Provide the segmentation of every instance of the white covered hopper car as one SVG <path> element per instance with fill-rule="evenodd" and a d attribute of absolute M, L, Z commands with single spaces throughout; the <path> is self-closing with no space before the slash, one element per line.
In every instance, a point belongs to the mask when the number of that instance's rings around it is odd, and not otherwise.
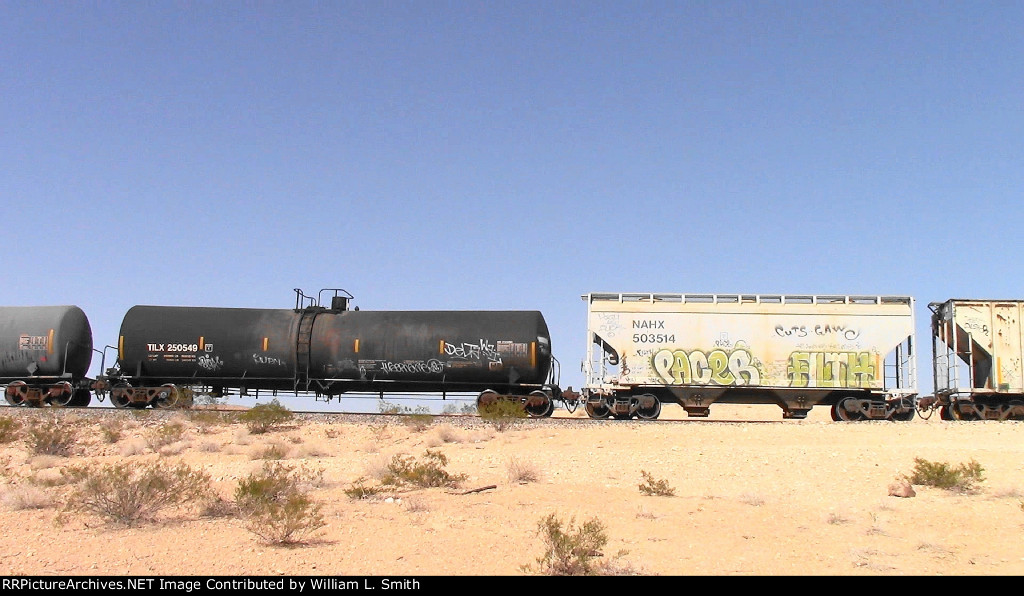
<path fill-rule="evenodd" d="M 814 405 L 830 405 L 833 420 L 913 419 L 917 394 L 913 298 L 902 296 L 611 293 L 592 293 L 581 296 L 588 306 L 587 356 L 583 364 L 585 382 L 581 395 L 592 418 L 658 418 L 663 403 L 679 403 L 690 416 L 707 416 L 713 403 L 778 404 L 785 418 L 804 418 Z"/>

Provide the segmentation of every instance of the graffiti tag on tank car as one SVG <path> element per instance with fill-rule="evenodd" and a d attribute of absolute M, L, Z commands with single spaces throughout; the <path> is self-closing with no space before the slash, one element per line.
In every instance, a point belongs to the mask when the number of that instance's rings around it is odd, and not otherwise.
<path fill-rule="evenodd" d="M 791 387 L 869 387 L 875 379 L 876 369 L 871 352 L 804 352 L 793 352 L 789 357 L 787 371 Z"/>
<path fill-rule="evenodd" d="M 471 343 L 463 342 L 459 344 L 445 342 L 444 346 L 445 354 L 450 357 L 456 359 L 485 361 L 492 362 L 501 362 L 502 357 L 496 345 L 484 339 L 480 339 L 478 343 Z M 500 344 L 507 344 L 511 342 L 497 342 Z"/>
<path fill-rule="evenodd" d="M 204 356 L 199 357 L 197 363 L 200 367 L 209 371 L 216 371 L 220 369 L 224 366 L 224 362 L 219 357 L 203 355 Z"/>
<path fill-rule="evenodd" d="M 751 353 L 746 347 L 739 346 L 729 352 L 719 348 L 711 351 L 695 350 L 688 351 L 680 349 L 675 350 L 663 349 L 654 354 L 651 361 L 653 368 L 664 382 L 671 384 L 728 385 L 755 385 L 760 383 L 761 374 Z"/>
<path fill-rule="evenodd" d="M 280 358 L 262 355 L 263 354 L 253 354 L 252 357 L 254 363 L 260 365 L 267 365 L 283 367 L 287 365 L 284 360 Z"/>
<path fill-rule="evenodd" d="M 402 373 L 437 374 L 443 372 L 444 368 L 444 364 L 435 358 L 428 361 L 410 361 L 398 362 L 384 361 L 380 362 L 381 370 L 387 374 Z"/>
<path fill-rule="evenodd" d="M 48 336 L 39 336 L 21 335 L 18 342 L 19 350 L 28 351 L 43 351 L 47 350 L 49 345 Z"/>

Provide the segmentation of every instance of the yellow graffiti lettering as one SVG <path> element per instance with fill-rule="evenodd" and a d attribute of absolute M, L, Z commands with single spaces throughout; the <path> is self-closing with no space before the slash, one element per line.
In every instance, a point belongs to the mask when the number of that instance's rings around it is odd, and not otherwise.
<path fill-rule="evenodd" d="M 724 385 L 752 385 L 760 383 L 760 371 L 753 364 L 753 357 L 746 348 L 738 348 L 729 353 L 721 349 L 705 352 L 697 349 L 692 351 L 661 349 L 652 358 L 652 367 L 661 380 L 669 384 Z"/>
<path fill-rule="evenodd" d="M 869 387 L 875 379 L 876 371 L 869 352 L 792 352 L 788 360 L 787 373 L 791 387 Z"/>

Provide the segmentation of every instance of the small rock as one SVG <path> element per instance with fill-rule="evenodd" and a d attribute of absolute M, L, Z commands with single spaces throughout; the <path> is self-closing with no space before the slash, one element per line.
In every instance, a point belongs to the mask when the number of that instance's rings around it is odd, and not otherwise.
<path fill-rule="evenodd" d="M 910 482 L 905 479 L 898 479 L 889 484 L 888 491 L 889 496 L 894 496 L 904 498 L 916 497 L 916 492 Z"/>

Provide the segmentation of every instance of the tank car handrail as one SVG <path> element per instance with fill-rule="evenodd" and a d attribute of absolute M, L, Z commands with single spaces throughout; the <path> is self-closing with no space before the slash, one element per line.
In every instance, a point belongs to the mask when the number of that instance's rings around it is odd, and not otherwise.
<path fill-rule="evenodd" d="M 305 295 L 302 289 L 298 288 L 294 288 L 293 290 L 296 294 L 296 301 L 295 310 L 301 310 L 307 307 L 303 306 L 308 299 L 310 308 L 318 306 L 318 302 L 316 298 Z"/>

